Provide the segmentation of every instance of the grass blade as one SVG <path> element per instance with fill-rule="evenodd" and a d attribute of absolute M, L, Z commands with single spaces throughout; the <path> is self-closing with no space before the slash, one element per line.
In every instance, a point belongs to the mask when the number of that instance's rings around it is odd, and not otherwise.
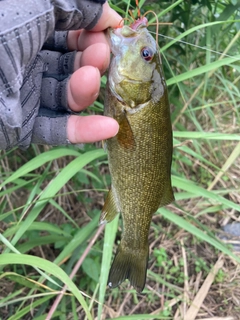
<path fill-rule="evenodd" d="M 99 294 L 98 316 L 98 320 L 102 319 L 101 318 L 104 301 L 107 283 L 108 276 L 109 272 L 114 243 L 118 226 L 119 214 L 112 222 L 107 224 L 105 228 L 104 240 L 103 253 L 102 260 L 100 277 L 99 282 L 100 283 Z"/>
<path fill-rule="evenodd" d="M 85 154 L 81 155 L 75 159 L 70 163 L 60 172 L 56 178 L 55 177 L 42 193 L 38 201 L 33 208 L 23 223 L 20 229 L 18 229 L 14 237 L 11 242 L 14 246 L 17 242 L 31 225 L 38 215 L 48 202 L 48 199 L 54 197 L 56 194 L 65 184 L 70 179 L 81 169 L 86 165 L 92 161 L 101 157 L 106 156 L 105 152 L 101 149 L 97 150 L 91 151 L 85 153 Z M 7 248 L 4 252 L 10 252 Z"/>
<path fill-rule="evenodd" d="M 162 215 L 162 216 L 168 220 L 169 220 L 177 225 L 195 236 L 203 241 L 207 242 L 212 246 L 219 250 L 225 254 L 231 257 L 240 264 L 240 257 L 239 257 L 232 253 L 232 251 L 227 248 L 221 241 L 216 238 L 212 238 L 207 234 L 190 223 L 185 219 L 181 217 L 167 209 L 163 208 L 162 208 L 157 211 Z"/>
<path fill-rule="evenodd" d="M 0 255 L 0 265 L 13 264 L 17 264 L 28 265 L 30 266 L 39 268 L 43 270 L 47 273 L 49 273 L 53 275 L 67 285 L 69 289 L 79 302 L 83 308 L 89 320 L 92 320 L 92 317 L 88 309 L 88 308 L 87 304 L 78 288 L 76 286 L 73 282 L 68 276 L 60 267 L 53 263 L 47 260 L 41 258 L 23 254 L 22 255 L 9 253 L 4 253 Z"/>

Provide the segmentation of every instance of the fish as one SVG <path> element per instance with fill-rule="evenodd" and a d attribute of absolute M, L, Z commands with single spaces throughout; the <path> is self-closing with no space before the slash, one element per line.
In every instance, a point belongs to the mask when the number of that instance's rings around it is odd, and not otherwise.
<path fill-rule="evenodd" d="M 148 19 L 144 17 L 138 19 L 130 25 L 126 25 L 109 31 L 112 56 L 108 73 L 104 106 L 104 115 L 114 118 L 119 123 L 119 130 L 116 136 L 105 141 L 105 145 L 108 155 L 109 168 L 111 176 L 111 186 L 101 213 L 100 223 L 106 223 L 112 221 L 117 214 L 121 213 L 123 221 L 123 229 L 121 241 L 119 245 L 109 273 L 108 286 L 114 289 L 127 279 L 137 292 L 142 292 L 145 287 L 147 266 L 149 257 L 149 249 L 148 236 L 152 217 L 159 207 L 165 206 L 174 200 L 174 196 L 171 181 L 171 168 L 173 147 L 171 117 L 166 83 L 164 77 L 158 45 L 147 29 Z"/>

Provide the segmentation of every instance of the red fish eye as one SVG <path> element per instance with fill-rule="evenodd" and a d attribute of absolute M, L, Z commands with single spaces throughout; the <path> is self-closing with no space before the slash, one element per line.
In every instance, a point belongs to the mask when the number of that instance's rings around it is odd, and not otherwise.
<path fill-rule="evenodd" d="M 145 47 L 141 49 L 141 54 L 142 58 L 146 61 L 151 61 L 153 57 L 153 53 L 152 49 L 148 47 Z"/>

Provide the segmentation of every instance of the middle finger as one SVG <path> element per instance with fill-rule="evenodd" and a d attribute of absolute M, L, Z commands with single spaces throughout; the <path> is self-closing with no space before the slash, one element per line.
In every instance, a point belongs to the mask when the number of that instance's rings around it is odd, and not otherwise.
<path fill-rule="evenodd" d="M 106 70 L 108 67 L 110 60 L 110 49 L 108 45 L 101 43 L 98 43 L 91 45 L 88 47 L 82 52 L 77 52 L 74 64 L 74 68 L 75 72 L 79 67 L 88 66 L 86 65 L 93 66 L 99 69 L 100 73 L 103 74 Z"/>

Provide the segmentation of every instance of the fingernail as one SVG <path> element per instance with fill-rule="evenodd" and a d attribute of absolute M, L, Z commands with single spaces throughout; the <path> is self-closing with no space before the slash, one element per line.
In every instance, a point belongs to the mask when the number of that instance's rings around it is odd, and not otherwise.
<path fill-rule="evenodd" d="M 114 137 L 118 134 L 119 130 L 119 124 L 116 132 L 113 136 Z"/>
<path fill-rule="evenodd" d="M 97 93 L 93 94 L 93 98 L 96 99 L 97 99 L 97 98 L 99 94 L 99 90 Z"/>

